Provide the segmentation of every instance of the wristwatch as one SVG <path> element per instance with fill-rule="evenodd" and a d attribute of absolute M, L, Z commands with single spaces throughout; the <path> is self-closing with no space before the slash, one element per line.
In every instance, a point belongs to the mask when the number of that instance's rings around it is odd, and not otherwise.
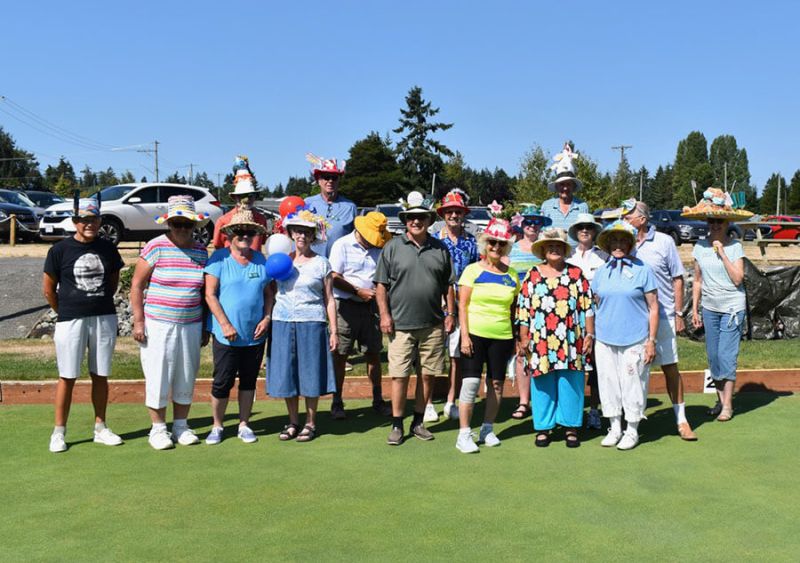
<path fill-rule="evenodd" d="M 680 318 L 684 318 L 684 313 L 681 311 L 677 311 L 676 310 L 675 315 Z"/>

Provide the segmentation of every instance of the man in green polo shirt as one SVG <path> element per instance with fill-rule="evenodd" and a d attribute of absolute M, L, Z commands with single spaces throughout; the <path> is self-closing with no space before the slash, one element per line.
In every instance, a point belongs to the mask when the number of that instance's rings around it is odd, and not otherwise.
<path fill-rule="evenodd" d="M 456 281 L 447 247 L 440 241 L 430 236 L 427 230 L 433 219 L 432 203 L 416 191 L 408 195 L 407 208 L 398 215 L 408 232 L 389 241 L 381 253 L 374 278 L 382 332 L 389 336 L 388 369 L 392 382 L 392 397 L 393 425 L 386 443 L 397 446 L 404 440 L 403 420 L 409 377 L 416 369 L 417 357 L 420 365 L 423 385 L 417 385 L 416 402 L 411 428 L 412 434 L 423 440 L 432 440 L 433 436 L 423 425 L 424 409 L 432 393 L 434 377 L 445 374 L 444 342 L 446 333 L 454 331 L 454 295 L 452 287 Z M 445 310 L 441 309 L 443 297 L 446 304 Z"/>

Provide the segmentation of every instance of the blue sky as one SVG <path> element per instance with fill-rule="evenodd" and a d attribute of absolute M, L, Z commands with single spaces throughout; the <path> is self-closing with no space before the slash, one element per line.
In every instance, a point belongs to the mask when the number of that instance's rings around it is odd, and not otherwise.
<path fill-rule="evenodd" d="M 4 29 L 0 39 L 4 60 L 0 93 L 43 119 L 89 139 L 117 148 L 159 140 L 161 177 L 192 163 L 212 175 L 229 172 L 236 153 L 248 154 L 258 180 L 271 186 L 307 172 L 305 152 L 344 159 L 350 146 L 373 129 L 385 134 L 395 127 L 409 87 L 419 85 L 453 128 L 438 137 L 475 168 L 498 166 L 515 175 L 522 155 L 535 143 L 554 153 L 568 137 L 605 170 L 615 170 L 620 154 L 609 147 L 628 143 L 630 166 L 654 168 L 674 160 L 677 142 L 693 130 L 703 131 L 709 142 L 719 134 L 733 134 L 748 153 L 753 181 L 760 189 L 773 171 L 789 177 L 800 167 L 797 24 L 800 8 L 795 2 L 581 2 L 372 1 L 368 2 L 16 2 L 3 8 Z M 0 123 L 24 149 L 37 153 L 43 166 L 65 155 L 79 171 L 85 163 L 96 169 L 110 166 L 152 178 L 152 157 L 132 151 L 92 150 L 45 135 L 0 111 Z"/>

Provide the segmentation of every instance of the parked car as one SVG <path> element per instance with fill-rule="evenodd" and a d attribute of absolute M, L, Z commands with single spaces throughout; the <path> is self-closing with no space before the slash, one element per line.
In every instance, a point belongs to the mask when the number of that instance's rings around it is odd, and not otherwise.
<path fill-rule="evenodd" d="M 15 203 L 19 199 L 16 197 L 19 193 L 8 190 L 0 190 L 0 237 L 5 240 L 9 239 L 11 230 L 11 223 L 10 216 L 15 215 L 17 222 L 16 234 L 18 238 L 24 241 L 30 241 L 35 240 L 38 230 L 38 218 L 32 206 Z"/>
<path fill-rule="evenodd" d="M 168 198 L 175 195 L 189 195 L 195 198 L 196 211 L 210 214 L 210 222 L 202 228 L 195 230 L 195 239 L 208 245 L 213 235 L 213 223 L 223 214 L 219 201 L 205 188 L 191 185 L 160 183 L 133 183 L 107 187 L 100 190 L 102 222 L 100 229 L 100 235 L 117 245 L 121 240 L 136 241 L 146 241 L 167 231 L 167 224 L 158 225 L 154 219 L 167 211 Z M 65 202 L 48 207 L 39 224 L 40 237 L 47 241 L 56 241 L 73 235 L 75 231 L 71 218 L 72 214 L 72 202 Z"/>
<path fill-rule="evenodd" d="M 707 235 L 707 225 L 705 221 L 682 218 L 680 210 L 660 210 L 651 212 L 650 222 L 659 231 L 671 236 L 678 246 L 683 242 L 694 242 L 701 239 L 705 239 Z"/>
<path fill-rule="evenodd" d="M 470 211 L 466 218 L 470 222 L 476 225 L 477 229 L 477 233 L 483 232 L 491 219 L 491 215 L 486 207 L 470 206 Z"/>
<path fill-rule="evenodd" d="M 375 207 L 375 211 L 383 213 L 387 218 L 387 230 L 394 234 L 403 234 L 405 231 L 405 225 L 399 220 L 399 212 L 403 209 L 401 205 L 395 203 L 393 204 L 380 204 Z"/>
<path fill-rule="evenodd" d="M 62 203 L 66 200 L 57 194 L 45 191 L 26 190 L 22 193 L 38 207 L 45 209 L 50 206 L 58 203 Z"/>
<path fill-rule="evenodd" d="M 773 222 L 781 222 L 786 224 L 778 225 L 770 225 L 771 234 L 770 238 L 778 240 L 800 240 L 800 216 L 788 215 L 771 215 L 763 218 L 764 221 Z"/>

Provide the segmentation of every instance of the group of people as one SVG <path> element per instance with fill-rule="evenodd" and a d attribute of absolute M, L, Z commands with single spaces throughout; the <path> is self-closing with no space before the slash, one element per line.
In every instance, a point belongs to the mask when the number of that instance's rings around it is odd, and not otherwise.
<path fill-rule="evenodd" d="M 568 144 L 554 165 L 553 198 L 501 219 L 501 205 L 489 206 L 495 216 L 477 237 L 469 233 L 467 197 L 458 190 L 446 194 L 439 204 L 415 191 L 408 195 L 399 216 L 406 233 L 392 237 L 381 212 L 357 215 L 355 204 L 338 193 L 344 163 L 310 156 L 320 193 L 291 208 L 274 227 L 253 205 L 256 192 L 247 159 L 237 159 L 234 198 L 238 205 L 216 222 L 212 255 L 192 237 L 193 229 L 207 220 L 186 195 L 170 198 L 168 212 L 156 220 L 167 225 L 166 233 L 148 242 L 137 260 L 131 288 L 134 339 L 139 343 L 151 426 L 149 444 L 159 450 L 201 441 L 187 423 L 202 346 L 212 341 L 213 367 L 212 401 L 213 425 L 204 442 L 213 445 L 223 441 L 225 410 L 238 377 L 239 439 L 248 444 L 258 440 L 249 422 L 259 373 L 265 363 L 267 394 L 285 399 L 288 419 L 278 439 L 310 442 L 317 436 L 318 397 L 332 394 L 331 417 L 346 419 L 343 391 L 347 359 L 358 349 L 364 353 L 376 413 L 392 418 L 387 444 L 399 446 L 407 436 L 404 425 L 410 375 L 418 378 L 409 434 L 425 441 L 435 437 L 425 425 L 440 418 L 431 401 L 435 377 L 448 375 L 449 389 L 443 416 L 460 420 L 456 448 L 465 454 L 501 444 L 494 427 L 507 376 L 515 379 L 520 397 L 512 418 L 532 416 L 536 447 L 549 446 L 557 426 L 563 427 L 566 447 L 579 447 L 587 379 L 591 391 L 586 426 L 601 428 L 600 405 L 610 427 L 600 445 L 626 450 L 636 447 L 645 412 L 651 364 L 660 364 L 673 407 L 677 432 L 684 441 L 698 439 L 686 417 L 676 335 L 683 330 L 683 267 L 672 239 L 650 226 L 648 205 L 632 199 L 622 203 L 613 222 L 603 227 L 575 195 L 581 188 Z M 54 338 L 59 372 L 51 452 L 63 451 L 72 388 L 87 348 L 96 420 L 94 441 L 108 445 L 123 443 L 104 423 L 116 326 L 113 298 L 123 263 L 115 247 L 98 236 L 100 217 L 99 200 L 75 200 L 75 236 L 55 244 L 45 262 L 44 293 L 58 316 Z M 718 421 L 733 417 L 732 397 L 745 307 L 741 243 L 727 238 L 727 221 L 739 217 L 724 194 L 708 189 L 701 205 L 686 214 L 709 219 L 709 238 L 695 245 L 692 323 L 705 328 L 709 365 L 719 393 Z M 471 428 L 473 409 L 485 373 L 486 406 L 477 439 Z M 383 400 L 381 364 L 384 336 L 388 341 L 388 370 L 391 381 L 390 402 Z M 277 236 L 288 236 L 286 254 L 278 252 Z M 167 431 L 166 410 L 173 403 L 173 429 Z M 300 396 L 305 400 L 305 417 L 301 425 Z"/>

